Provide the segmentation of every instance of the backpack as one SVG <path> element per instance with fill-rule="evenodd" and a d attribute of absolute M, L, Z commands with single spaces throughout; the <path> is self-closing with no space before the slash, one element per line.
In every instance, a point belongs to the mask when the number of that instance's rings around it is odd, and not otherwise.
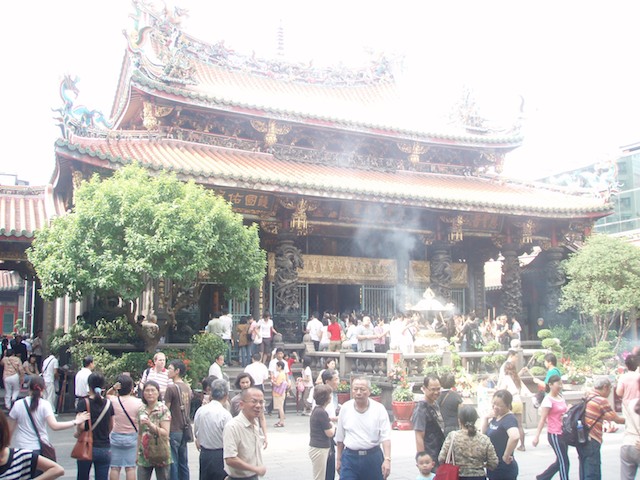
<path fill-rule="evenodd" d="M 471 351 L 481 351 L 484 345 L 484 343 L 481 332 L 477 326 L 473 326 L 468 333 L 468 346 Z"/>
<path fill-rule="evenodd" d="M 588 439 L 590 429 L 602 418 L 604 414 L 602 414 L 593 422 L 591 426 L 588 426 L 586 422 L 585 415 L 588 402 L 595 398 L 594 396 L 582 399 L 581 401 L 571 406 L 567 412 L 562 417 L 562 435 L 563 439 L 568 445 L 577 446 L 587 441 L 580 442 L 578 438 L 578 430 L 577 426 L 579 421 L 582 423 L 584 432 L 584 438 Z"/>

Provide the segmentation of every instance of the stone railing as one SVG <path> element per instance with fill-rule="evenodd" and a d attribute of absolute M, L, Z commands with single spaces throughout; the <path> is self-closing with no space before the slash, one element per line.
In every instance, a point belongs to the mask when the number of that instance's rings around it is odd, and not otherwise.
<path fill-rule="evenodd" d="M 393 369 L 394 365 L 402 362 L 406 365 L 408 376 L 415 380 L 415 377 L 422 377 L 424 359 L 433 359 L 434 355 L 441 356 L 440 366 L 449 367 L 453 365 L 452 352 L 446 350 L 437 352 L 405 354 L 395 351 L 389 351 L 385 353 L 358 353 L 348 350 L 342 350 L 338 352 L 321 351 L 317 352 L 306 352 L 305 356 L 312 358 L 311 368 L 315 371 L 323 369 L 327 360 L 333 358 L 336 362 L 336 368 L 339 372 L 342 379 L 348 379 L 351 375 L 360 374 L 370 376 L 374 381 L 381 377 L 386 379 L 389 371 Z M 523 349 L 519 351 L 517 364 L 518 370 L 526 365 L 534 354 L 547 351 L 543 349 Z M 479 359 L 492 355 L 507 355 L 508 351 L 497 351 L 493 352 L 457 352 L 461 358 L 470 360 Z"/>

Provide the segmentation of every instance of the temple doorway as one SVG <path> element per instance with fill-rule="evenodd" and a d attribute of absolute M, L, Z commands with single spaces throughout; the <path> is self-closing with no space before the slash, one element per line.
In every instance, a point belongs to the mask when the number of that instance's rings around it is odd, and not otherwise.
<path fill-rule="evenodd" d="M 349 312 L 354 311 L 359 312 L 361 309 L 361 286 L 357 285 L 337 285 L 309 284 L 309 313 L 316 312 L 320 315 L 325 311 L 330 311 L 336 313 Z"/>

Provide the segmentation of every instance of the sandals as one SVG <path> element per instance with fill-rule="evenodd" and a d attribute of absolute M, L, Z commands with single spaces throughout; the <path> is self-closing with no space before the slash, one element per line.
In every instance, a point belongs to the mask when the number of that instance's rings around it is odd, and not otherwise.
<path fill-rule="evenodd" d="M 280 427 L 284 427 L 285 425 L 279 422 L 275 424 L 274 423 L 274 427 L 278 428 Z"/>

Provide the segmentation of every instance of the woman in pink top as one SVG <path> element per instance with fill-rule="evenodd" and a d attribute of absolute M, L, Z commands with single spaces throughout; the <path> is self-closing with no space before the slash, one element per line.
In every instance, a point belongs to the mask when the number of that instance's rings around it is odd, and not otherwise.
<path fill-rule="evenodd" d="M 557 375 L 552 375 L 549 380 L 546 387 L 547 393 L 539 408 L 540 418 L 536 434 L 532 443 L 534 447 L 538 446 L 540 434 L 545 423 L 547 423 L 547 433 L 549 443 L 552 447 L 557 457 L 555 462 L 547 468 L 544 472 L 537 476 L 537 480 L 549 480 L 558 472 L 561 480 L 569 480 L 569 468 L 568 447 L 562 437 L 562 416 L 569 409 L 562 395 L 562 379 Z"/>
<path fill-rule="evenodd" d="M 119 480 L 121 471 L 124 467 L 126 480 L 136 480 L 136 464 L 138 432 L 138 412 L 143 402 L 131 394 L 133 389 L 133 381 L 129 375 L 121 374 L 112 388 L 107 391 L 107 398 L 111 401 L 114 411 L 114 426 L 110 434 L 111 450 L 110 480 Z"/>

